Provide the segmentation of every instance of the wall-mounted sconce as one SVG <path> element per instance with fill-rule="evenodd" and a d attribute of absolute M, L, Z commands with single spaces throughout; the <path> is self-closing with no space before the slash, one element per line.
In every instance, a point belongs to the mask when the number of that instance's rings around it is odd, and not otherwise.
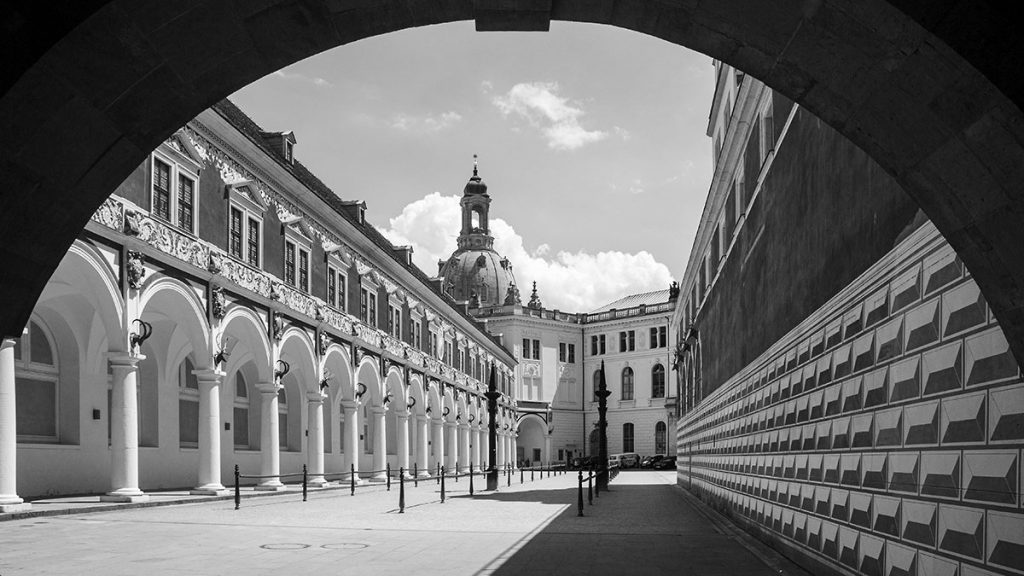
<path fill-rule="evenodd" d="M 357 399 L 361 399 L 364 394 L 366 393 L 367 389 L 366 385 L 362 383 L 359 383 L 357 387 L 358 387 L 358 391 L 356 393 L 356 397 Z"/>
<path fill-rule="evenodd" d="M 135 319 L 132 323 L 133 326 L 138 326 L 138 329 L 130 334 L 130 340 L 131 352 L 134 354 L 138 352 L 141 346 L 152 334 L 152 326 L 151 324 L 140 319 Z"/>
<path fill-rule="evenodd" d="M 319 392 L 324 393 L 329 387 L 329 381 L 333 379 L 333 374 L 329 370 L 325 370 L 323 378 L 319 381 Z"/>
<path fill-rule="evenodd" d="M 281 379 L 290 372 L 290 364 L 283 360 L 279 359 L 276 363 L 277 368 L 275 370 L 274 376 L 276 384 L 280 384 Z"/>

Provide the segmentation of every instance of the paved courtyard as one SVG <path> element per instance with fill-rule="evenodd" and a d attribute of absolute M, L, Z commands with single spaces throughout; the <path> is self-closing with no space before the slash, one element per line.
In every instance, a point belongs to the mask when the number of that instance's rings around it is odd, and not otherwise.
<path fill-rule="evenodd" d="M 311 491 L 305 504 L 297 492 L 245 500 L 236 512 L 230 499 L 168 506 L 39 517 L 0 522 L 0 576 L 23 574 L 295 574 L 305 573 L 482 575 L 569 574 L 644 574 L 759 575 L 800 573 L 774 555 L 736 537 L 728 527 L 707 519 L 674 484 L 675 472 L 623 472 L 612 482 L 612 490 L 585 507 L 586 517 L 577 517 L 574 473 L 520 484 L 518 478 L 495 493 L 479 493 L 470 499 L 466 480 L 448 483 L 448 500 L 442 504 L 433 480 L 407 489 L 405 514 L 399 514 L 397 485 L 389 492 L 377 487 L 350 496 L 346 490 Z"/>

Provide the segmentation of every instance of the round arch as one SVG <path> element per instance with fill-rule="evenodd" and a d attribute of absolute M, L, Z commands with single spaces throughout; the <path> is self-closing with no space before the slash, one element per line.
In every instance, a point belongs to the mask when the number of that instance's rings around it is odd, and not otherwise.
<path fill-rule="evenodd" d="M 256 367 L 260 382 L 270 382 L 273 377 L 271 369 L 271 345 L 264 322 L 257 313 L 244 306 L 235 306 L 228 310 L 220 324 L 220 341 L 216 345 L 229 355 L 225 370 L 230 376 L 232 366 L 238 365 L 232 355 L 248 355 Z"/>
<path fill-rule="evenodd" d="M 0 203 L 0 257 L 11 265 L 0 281 L 0 330 L 9 335 L 24 325 L 43 286 L 92 213 L 157 144 L 211 103 L 284 66 L 329 49 L 372 36 L 418 26 L 473 19 L 480 30 L 547 30 L 552 20 L 605 24 L 639 32 L 705 53 L 762 80 L 824 120 L 865 150 L 913 197 L 970 269 L 1020 361 L 1024 356 L 1024 257 L 1017 248 L 1024 243 L 1024 193 L 1019 185 L 1020 158 L 1024 156 L 1024 89 L 1006 58 L 1017 50 L 1020 19 L 998 9 L 901 0 L 765 1 L 749 7 L 718 3 L 664 2 L 623 5 L 613 0 L 551 4 L 548 11 L 489 1 L 386 0 L 362 7 L 274 0 L 240 10 L 231 0 L 212 0 L 200 10 L 186 3 L 166 12 L 161 35 L 147 34 L 152 12 L 149 2 L 130 0 L 82 0 L 55 22 L 44 10 L 21 12 L 17 28 L 3 41 L 13 45 L 3 78 L 0 114 L 9 124 L 0 138 L 0 177 L 11 190 Z M 81 54 L 104 54 L 103 58 L 84 60 Z M 144 34 L 145 50 L 136 45 Z"/>
<path fill-rule="evenodd" d="M 144 320 L 154 322 L 167 322 L 175 325 L 174 333 L 181 329 L 190 346 L 196 368 L 212 367 L 212 358 L 210 336 L 210 328 L 206 318 L 205 306 L 193 290 L 177 279 L 162 275 L 152 277 L 144 284 L 139 300 L 139 315 Z"/>
<path fill-rule="evenodd" d="M 331 344 L 324 355 L 322 361 L 322 368 L 325 374 L 329 371 L 331 376 L 329 392 L 336 404 L 343 400 L 353 400 L 355 396 L 355 387 L 352 380 L 351 361 L 347 350 L 339 344 Z"/>
<path fill-rule="evenodd" d="M 300 384 L 300 390 L 302 394 L 318 391 L 319 377 L 318 365 L 312 341 L 308 333 L 299 327 L 291 326 L 283 333 L 280 342 L 280 358 L 289 364 L 290 374 L 294 376 Z"/>

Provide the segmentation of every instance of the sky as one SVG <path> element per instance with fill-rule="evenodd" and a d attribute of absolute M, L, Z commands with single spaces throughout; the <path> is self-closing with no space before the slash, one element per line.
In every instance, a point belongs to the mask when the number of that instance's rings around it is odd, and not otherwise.
<path fill-rule="evenodd" d="M 407 30 L 370 38 L 325 52 L 269 75 L 233 94 L 230 98 L 267 131 L 295 131 L 295 156 L 343 199 L 367 201 L 367 219 L 396 244 L 414 246 L 414 261 L 431 276 L 438 274 L 437 262 L 453 253 L 460 226 L 458 200 L 473 168 L 474 153 L 491 199 L 491 227 L 497 251 L 511 260 L 524 300 L 534 280 L 545 307 L 582 313 L 632 293 L 664 289 L 682 277 L 712 176 L 711 143 L 705 132 L 715 82 L 711 58 L 640 33 L 600 25 L 552 22 L 550 33 L 476 32 L 470 21 Z"/>

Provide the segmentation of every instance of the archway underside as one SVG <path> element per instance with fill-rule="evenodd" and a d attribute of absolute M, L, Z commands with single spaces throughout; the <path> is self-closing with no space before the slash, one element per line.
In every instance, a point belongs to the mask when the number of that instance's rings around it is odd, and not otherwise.
<path fill-rule="evenodd" d="M 473 19 L 480 30 L 546 30 L 552 20 L 606 24 L 648 34 L 704 53 L 747 72 L 798 102 L 860 146 L 899 181 L 953 246 L 976 278 L 1020 361 L 1024 356 L 1024 239 L 1021 183 L 1024 172 L 1024 116 L 1021 112 L 1022 81 L 1016 73 L 1016 20 L 983 2 L 876 0 L 677 1 L 610 0 L 587 2 L 560 0 L 416 0 L 365 2 L 274 0 L 257 3 L 216 0 L 200 3 L 118 0 L 60 3 L 14 9 L 14 29 L 0 42 L 10 56 L 0 103 L 0 182 L 0 255 L 7 266 L 0 280 L 0 332 L 15 335 L 25 323 L 44 285 L 94 210 L 158 143 L 205 108 L 252 81 L 308 56 L 368 37 L 412 27 Z"/>

